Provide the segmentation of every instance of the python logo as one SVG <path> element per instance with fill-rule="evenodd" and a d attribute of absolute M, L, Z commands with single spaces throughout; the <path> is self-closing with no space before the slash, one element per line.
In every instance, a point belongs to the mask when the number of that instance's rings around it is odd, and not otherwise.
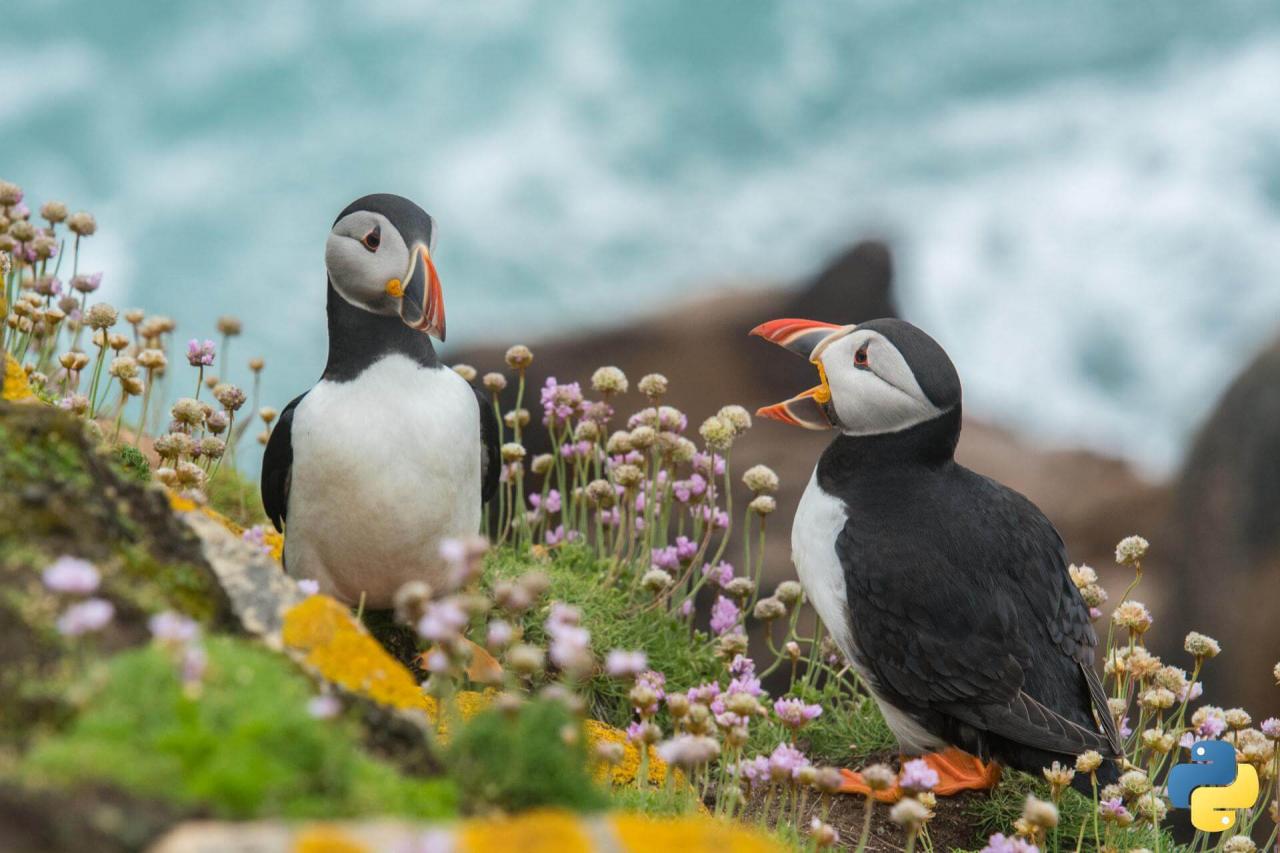
<path fill-rule="evenodd" d="M 1247 764 L 1237 764 L 1234 746 L 1223 741 L 1198 741 L 1192 747 L 1192 763 L 1179 764 L 1171 770 L 1168 778 L 1167 791 L 1171 803 L 1175 808 L 1191 808 L 1191 822 L 1197 829 L 1207 832 L 1224 832 L 1235 824 L 1237 817 L 1236 810 L 1250 808 L 1255 804 L 1259 795 L 1259 782 L 1255 768 Z"/>

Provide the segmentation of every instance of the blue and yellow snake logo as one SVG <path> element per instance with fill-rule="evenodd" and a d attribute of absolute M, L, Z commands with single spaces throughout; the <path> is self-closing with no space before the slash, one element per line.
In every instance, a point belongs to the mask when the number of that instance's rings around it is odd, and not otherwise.
<path fill-rule="evenodd" d="M 1231 828 L 1237 820 L 1236 810 L 1251 808 L 1256 802 L 1259 795 L 1259 782 L 1255 768 L 1247 764 L 1237 764 L 1234 746 L 1223 741 L 1198 741 L 1191 747 L 1192 763 L 1179 764 L 1171 770 L 1168 778 L 1167 791 L 1171 803 L 1175 808 L 1191 808 L 1191 822 L 1197 829 L 1207 832 L 1222 832 Z"/>

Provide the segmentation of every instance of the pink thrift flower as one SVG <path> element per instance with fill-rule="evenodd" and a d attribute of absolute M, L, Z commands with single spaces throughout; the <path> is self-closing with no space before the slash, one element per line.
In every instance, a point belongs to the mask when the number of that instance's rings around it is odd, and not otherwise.
<path fill-rule="evenodd" d="M 712 610 L 710 626 L 715 635 L 722 635 L 736 627 L 740 613 L 739 609 L 733 601 L 723 596 L 718 596 Z"/>
<path fill-rule="evenodd" d="M 923 759 L 913 759 L 902 766 L 899 782 L 900 786 L 908 791 L 919 792 L 931 791 L 939 782 L 939 777 L 936 771 L 929 766 Z"/>
<path fill-rule="evenodd" d="M 57 620 L 56 627 L 59 633 L 65 636 L 78 636 L 99 631 L 107 626 L 114 617 L 114 607 L 109 601 L 99 598 L 92 598 L 69 606 Z"/>
<path fill-rule="evenodd" d="M 100 574 L 94 565 L 87 561 L 69 556 L 62 556 L 43 570 L 42 579 L 45 586 L 52 591 L 62 593 L 84 595 L 96 591 L 100 583 Z"/>

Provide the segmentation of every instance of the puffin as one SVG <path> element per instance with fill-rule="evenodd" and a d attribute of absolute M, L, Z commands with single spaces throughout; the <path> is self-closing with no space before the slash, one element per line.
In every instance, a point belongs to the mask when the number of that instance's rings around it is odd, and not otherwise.
<path fill-rule="evenodd" d="M 907 321 L 886 318 L 844 326 L 794 318 L 762 323 L 750 332 L 809 360 L 817 369 L 820 384 L 790 399 L 758 410 L 758 415 L 805 429 L 837 431 L 815 466 L 792 521 L 792 558 L 800 581 L 828 631 L 875 700 L 904 757 L 921 756 L 940 776 L 935 794 L 994 788 L 1002 765 L 1036 774 L 1056 760 L 1070 767 L 1079 754 L 1094 749 L 1105 759 L 1097 773 L 1100 785 L 1117 779 L 1121 744 L 1094 661 L 1097 642 L 1086 603 L 1070 579 L 1064 542 L 1044 514 L 1024 496 L 957 463 L 954 456 L 962 425 L 961 382 L 951 359 L 933 338 Z M 871 795 L 860 774 L 843 770 L 845 792 Z M 896 788 L 874 794 L 889 802 L 902 795 Z M 1075 784 L 1087 787 L 1091 781 L 1081 774 Z"/>
<path fill-rule="evenodd" d="M 283 558 L 286 572 L 297 579 L 314 579 L 323 593 L 374 609 L 391 608 L 396 590 L 411 580 L 442 586 L 448 566 L 440 548 L 448 540 L 478 535 L 483 505 L 497 490 L 500 467 L 497 418 L 478 390 L 440 360 L 430 338 L 446 339 L 445 313 L 441 285 L 433 259 L 436 231 L 434 219 L 414 202 L 395 194 L 371 194 L 351 202 L 336 218 L 326 242 L 328 358 L 319 382 L 285 406 L 266 445 L 261 472 L 261 494 L 265 512 L 285 538 Z"/>

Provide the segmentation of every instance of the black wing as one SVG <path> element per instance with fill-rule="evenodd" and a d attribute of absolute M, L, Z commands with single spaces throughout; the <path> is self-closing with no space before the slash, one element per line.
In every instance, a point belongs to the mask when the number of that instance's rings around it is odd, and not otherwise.
<path fill-rule="evenodd" d="M 476 389 L 476 395 L 479 405 L 480 429 L 482 445 L 481 475 L 482 479 L 482 503 L 487 503 L 495 496 L 499 484 L 500 468 L 500 443 L 497 417 L 491 402 L 483 391 Z"/>
<path fill-rule="evenodd" d="M 261 493 L 264 509 L 277 530 L 283 532 L 287 509 L 293 454 L 291 439 L 291 430 L 294 411 L 299 402 L 306 396 L 305 392 L 288 404 L 280 415 L 277 423 L 271 434 L 264 453 L 261 475 Z"/>
<path fill-rule="evenodd" d="M 1036 507 L 1016 493 L 960 468 L 958 487 L 905 510 L 904 524 L 867 524 L 854 509 L 836 544 L 845 575 L 851 626 L 860 660 L 881 694 L 892 703 L 1033 748 L 1075 756 L 1090 748 L 1109 756 L 1119 753 L 1119 741 L 1092 663 L 1096 639 L 1083 601 L 1068 576 L 1061 539 Z"/>

